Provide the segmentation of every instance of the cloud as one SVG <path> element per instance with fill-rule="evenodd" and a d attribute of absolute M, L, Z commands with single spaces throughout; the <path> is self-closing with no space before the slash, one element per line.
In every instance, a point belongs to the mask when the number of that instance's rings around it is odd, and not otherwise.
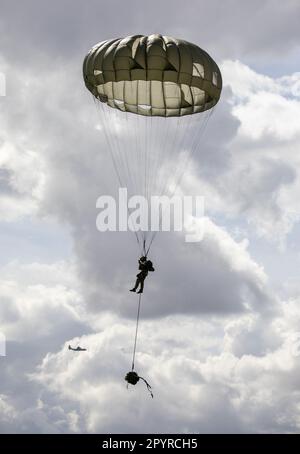
<path fill-rule="evenodd" d="M 204 195 L 206 200 L 206 212 L 228 218 L 246 219 L 248 224 L 257 234 L 282 246 L 287 236 L 292 230 L 299 218 L 299 214 L 297 206 L 299 181 L 298 164 L 299 126 L 297 120 L 300 106 L 298 93 L 299 73 L 277 78 L 273 78 L 257 73 L 241 62 L 235 61 L 226 61 L 221 65 L 224 78 L 225 92 L 222 109 L 216 118 L 212 118 L 206 138 L 203 152 L 198 155 L 197 166 L 190 169 L 192 177 L 185 181 L 185 190 Z M 219 129 L 228 131 L 225 142 L 209 138 Z M 215 173 L 210 169 L 218 169 Z"/>
<path fill-rule="evenodd" d="M 82 303 L 81 298 L 76 288 L 76 283 L 72 274 L 71 279 L 71 264 L 57 263 L 49 265 L 35 263 L 24 265 L 15 262 L 7 265 L 1 269 L 1 280 L 0 291 L 2 303 L 1 308 L 1 315 L 2 321 L 1 329 L 5 334 L 8 341 L 30 342 L 49 337 L 64 338 L 66 331 L 65 321 L 76 326 L 72 329 L 79 329 L 80 325 L 84 326 L 84 319 L 82 319 Z"/>
<path fill-rule="evenodd" d="M 285 76 L 275 79 L 259 74 L 237 61 L 225 61 L 222 65 L 222 71 L 225 81 L 230 87 L 233 93 L 232 103 L 236 103 L 232 113 L 240 120 L 240 128 L 239 133 L 250 141 L 257 142 L 260 138 L 265 142 L 266 136 L 270 141 L 279 140 L 280 144 L 295 139 L 299 139 L 300 129 L 297 120 L 300 108 L 299 95 L 300 73 L 295 73 L 290 76 Z M 285 118 L 289 118 L 288 123 Z"/>
<path fill-rule="evenodd" d="M 1 156 L 0 163 L 1 169 L 0 180 L 2 188 L 1 193 L 1 205 L 0 220 L 13 221 L 26 216 L 36 213 L 42 194 L 43 188 L 44 174 L 40 158 L 36 153 L 29 150 L 23 150 L 17 149 L 10 143 L 4 143 L 1 147 Z"/>
<path fill-rule="evenodd" d="M 299 371 L 297 357 L 293 354 L 289 340 L 276 344 L 269 343 L 269 350 L 257 355 L 255 351 L 236 355 L 228 342 L 228 336 L 243 345 L 243 332 L 246 326 L 244 321 L 240 331 L 232 330 L 233 324 L 238 322 L 238 318 L 219 321 L 203 320 L 187 317 L 171 317 L 164 321 L 143 321 L 143 334 L 140 339 L 137 367 L 140 374 L 149 380 L 154 389 L 154 398 L 152 402 L 141 382 L 127 391 L 121 375 L 126 373 L 130 360 L 130 355 L 119 346 L 128 344 L 128 337 L 133 328 L 116 320 L 101 333 L 83 338 L 79 342 L 88 346 L 90 351 L 69 357 L 66 349 L 47 356 L 31 379 L 43 385 L 46 391 L 45 400 L 54 393 L 60 396 L 61 401 L 73 402 L 74 409 L 80 408 L 83 416 L 81 431 L 93 432 L 138 433 L 146 430 L 156 433 L 184 432 L 195 433 L 258 433 L 287 433 L 297 431 L 299 422 L 297 418 L 297 384 L 289 379 Z M 247 330 L 250 336 L 255 336 L 256 329 L 261 333 L 261 327 L 250 316 Z M 137 410 L 139 418 L 131 417 Z"/>
<path fill-rule="evenodd" d="M 172 36 L 183 37 L 202 46 L 217 54 L 217 58 L 248 58 L 255 62 L 265 60 L 272 61 L 280 59 L 281 66 L 286 60 L 286 56 L 299 46 L 299 31 L 297 19 L 299 12 L 299 5 L 292 0 L 287 1 L 274 7 L 274 1 L 266 0 L 262 2 L 257 0 L 241 4 L 235 0 L 229 0 L 222 5 L 216 0 L 210 2 L 193 0 L 187 4 L 167 0 L 163 4 L 157 0 L 142 6 L 135 0 L 131 0 L 125 7 L 117 0 L 112 1 L 103 8 L 103 4 L 93 0 L 87 4 L 75 3 L 70 0 L 52 3 L 41 3 L 34 0 L 28 0 L 16 6 L 16 2 L 4 0 L 3 5 L 2 34 L 1 39 L 7 58 L 15 62 L 28 62 L 32 64 L 46 55 L 58 62 L 63 58 L 81 55 L 96 42 L 116 36 L 124 36 L 140 33 L 149 34 L 157 32 Z M 12 23 L 14 24 L 12 40 Z M 202 21 L 199 17 L 206 18 Z"/>

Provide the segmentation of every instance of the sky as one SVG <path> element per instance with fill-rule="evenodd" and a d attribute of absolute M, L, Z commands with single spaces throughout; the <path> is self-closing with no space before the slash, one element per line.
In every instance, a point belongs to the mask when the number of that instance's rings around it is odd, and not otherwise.
<path fill-rule="evenodd" d="M 300 424 L 300 316 L 299 253 L 300 141 L 299 2 L 270 0 L 153 1 L 89 1 L 0 0 L 0 95 L 0 339 L 6 338 L 6 356 L 0 356 L 0 433 L 299 433 Z M 155 33 L 182 38 L 203 47 L 219 65 L 223 78 L 223 93 L 206 130 L 203 145 L 184 176 L 181 193 L 206 197 L 205 235 L 200 243 L 185 243 L 183 233 L 159 234 L 150 253 L 157 271 L 147 279 L 136 362 L 138 372 L 153 385 L 153 401 L 141 382 L 127 390 L 124 377 L 130 368 L 137 299 L 128 291 L 136 272 L 138 252 L 133 233 L 99 233 L 96 228 L 96 199 L 102 192 L 115 191 L 118 184 L 94 106 L 82 80 L 82 60 L 94 43 L 123 36 Z M 68 344 L 86 347 L 85 353 L 69 352 Z"/>

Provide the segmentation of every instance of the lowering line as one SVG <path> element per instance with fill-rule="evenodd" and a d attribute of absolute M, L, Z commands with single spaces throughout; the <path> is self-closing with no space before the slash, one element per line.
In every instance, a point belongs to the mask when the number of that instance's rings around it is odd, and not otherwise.
<path fill-rule="evenodd" d="M 135 363 L 135 359 L 137 340 L 139 322 L 141 301 L 142 294 L 139 295 L 138 309 L 137 314 L 136 327 L 134 343 L 133 354 L 132 363 L 132 367 L 131 372 L 126 373 L 125 379 L 127 382 L 127 390 L 128 388 L 128 384 L 136 385 L 137 384 L 139 380 L 143 380 L 152 398 L 154 397 L 152 392 L 152 388 L 150 384 L 148 383 L 146 379 L 140 376 L 134 371 Z"/>
<path fill-rule="evenodd" d="M 139 294 L 139 298 L 137 315 L 136 324 L 136 328 L 135 335 L 133 352 L 132 363 L 132 371 L 134 371 L 135 361 L 136 348 L 137 342 L 138 330 L 140 314 L 140 310 L 142 294 L 143 293 Z"/>

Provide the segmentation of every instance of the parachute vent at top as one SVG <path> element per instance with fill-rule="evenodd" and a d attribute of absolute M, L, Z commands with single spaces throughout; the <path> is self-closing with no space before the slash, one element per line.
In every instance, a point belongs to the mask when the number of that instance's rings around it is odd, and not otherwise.
<path fill-rule="evenodd" d="M 95 97 L 109 106 L 122 111 L 147 116 L 177 117 L 206 111 L 214 107 L 219 100 L 222 88 L 222 79 L 220 70 L 212 58 L 203 50 L 189 42 L 160 35 L 137 35 L 129 37 L 104 41 L 93 47 L 84 59 L 83 72 L 86 87 Z"/>

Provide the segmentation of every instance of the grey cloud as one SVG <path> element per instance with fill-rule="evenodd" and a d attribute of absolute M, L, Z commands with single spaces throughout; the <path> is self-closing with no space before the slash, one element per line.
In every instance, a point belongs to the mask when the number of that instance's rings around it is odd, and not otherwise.
<path fill-rule="evenodd" d="M 210 50 L 218 59 L 247 57 L 255 61 L 261 55 L 275 58 L 296 48 L 299 42 L 299 31 L 297 19 L 299 14 L 299 4 L 291 0 L 279 4 L 274 0 L 240 2 L 236 0 L 216 1 L 192 1 L 188 3 L 170 1 L 162 2 L 156 0 L 142 4 L 136 0 L 123 4 L 115 0 L 110 2 L 91 0 L 85 3 L 68 0 L 51 3 L 45 1 L 27 0 L 20 2 L 8 0 L 1 0 L 2 32 L 1 41 L 6 58 L 23 63 L 30 60 L 31 64 L 46 56 L 52 60 L 52 64 L 63 64 L 61 58 L 83 55 L 93 44 L 104 39 L 138 33 L 148 34 L 158 32 L 186 38 L 197 43 Z"/>

